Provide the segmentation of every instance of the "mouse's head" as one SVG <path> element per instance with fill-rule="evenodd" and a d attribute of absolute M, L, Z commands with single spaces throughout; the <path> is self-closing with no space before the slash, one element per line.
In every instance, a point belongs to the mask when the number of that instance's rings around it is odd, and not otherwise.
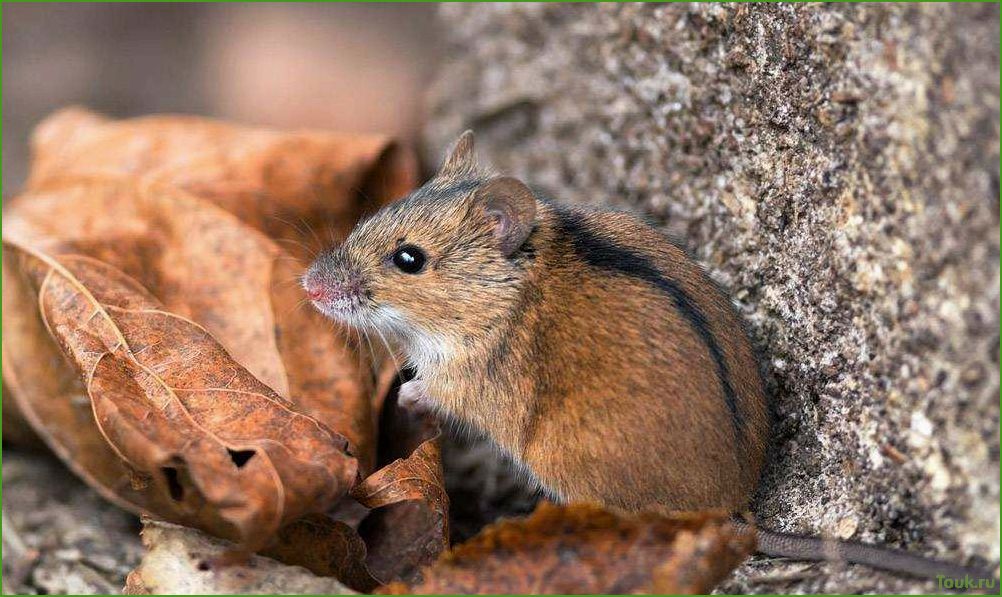
<path fill-rule="evenodd" d="M 360 223 L 340 246 L 325 252 L 311 265 L 302 282 L 313 304 L 324 314 L 363 331 L 389 332 L 401 340 L 414 364 L 435 362 L 478 340 L 507 316 L 517 299 L 526 264 L 533 252 L 526 242 L 535 225 L 536 199 L 528 188 L 515 178 L 490 175 L 477 167 L 473 154 L 473 135 L 468 130 L 458 141 L 437 175 L 424 186 Z"/>

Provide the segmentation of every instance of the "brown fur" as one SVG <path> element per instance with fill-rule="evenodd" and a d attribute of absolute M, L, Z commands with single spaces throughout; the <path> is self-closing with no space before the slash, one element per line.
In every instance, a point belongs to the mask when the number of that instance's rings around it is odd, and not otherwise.
<path fill-rule="evenodd" d="M 343 246 L 318 260 L 309 275 L 333 284 L 362 281 L 358 315 L 332 314 L 385 337 L 393 336 L 414 366 L 435 406 L 487 434 L 551 492 L 565 500 L 595 502 L 628 510 L 691 510 L 711 508 L 744 509 L 757 483 L 768 431 L 764 390 L 750 344 L 732 307 L 697 264 L 653 229 L 624 213 L 572 211 L 535 199 L 534 209 L 511 209 L 511 214 L 530 213 L 532 231 L 522 247 L 506 257 L 496 236 L 499 225 L 478 189 L 498 179 L 482 173 L 472 162 L 472 140 L 463 138 L 439 175 L 417 192 L 359 225 Z M 561 209 L 577 218 L 591 236 L 643 257 L 693 301 L 719 346 L 737 400 L 739 425 L 726 407 L 719 373 L 705 340 L 663 290 L 645 280 L 589 265 L 559 226 Z M 387 259 L 403 243 L 424 248 L 429 260 L 424 272 L 412 275 L 397 271 Z"/>

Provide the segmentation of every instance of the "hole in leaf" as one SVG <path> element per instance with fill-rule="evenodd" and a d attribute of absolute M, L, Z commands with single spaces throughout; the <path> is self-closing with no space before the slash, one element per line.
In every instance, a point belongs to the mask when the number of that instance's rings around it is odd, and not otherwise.
<path fill-rule="evenodd" d="M 184 488 L 180 481 L 180 476 L 177 468 L 173 467 L 162 467 L 161 469 L 168 487 L 169 493 L 171 498 L 176 501 L 181 501 L 184 496 Z"/>
<path fill-rule="evenodd" d="M 257 453 L 253 450 L 237 450 L 227 449 L 228 454 L 233 462 L 238 468 L 241 468 Z"/>

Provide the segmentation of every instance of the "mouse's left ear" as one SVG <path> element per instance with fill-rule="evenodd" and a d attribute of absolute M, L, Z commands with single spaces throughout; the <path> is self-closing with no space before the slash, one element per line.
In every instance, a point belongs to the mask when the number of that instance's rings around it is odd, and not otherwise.
<path fill-rule="evenodd" d="M 503 254 L 508 257 L 523 244 L 533 229 L 536 212 L 536 200 L 534 194 L 524 183 L 513 177 L 499 177 L 490 180 L 479 187 L 475 193 L 476 200 L 483 208 L 485 214 L 495 222 L 495 237 Z"/>
<path fill-rule="evenodd" d="M 466 130 L 455 143 L 439 170 L 437 176 L 447 178 L 463 178 L 476 172 L 477 166 L 474 151 L 474 134 L 472 130 Z"/>

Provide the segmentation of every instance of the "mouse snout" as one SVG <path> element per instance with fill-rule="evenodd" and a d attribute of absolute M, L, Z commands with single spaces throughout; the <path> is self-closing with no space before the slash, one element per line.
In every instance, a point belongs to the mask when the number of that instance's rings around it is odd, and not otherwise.
<path fill-rule="evenodd" d="M 302 280 L 302 285 L 307 296 L 314 305 L 323 312 L 332 316 L 340 312 L 353 309 L 359 306 L 363 292 L 361 280 L 357 278 L 342 279 L 321 271 L 314 270 L 307 273 Z"/>
<path fill-rule="evenodd" d="M 328 300 L 332 294 L 331 290 L 327 284 L 325 284 L 315 276 L 308 275 L 304 278 L 303 285 L 304 289 L 309 299 L 313 301 L 321 301 Z"/>

